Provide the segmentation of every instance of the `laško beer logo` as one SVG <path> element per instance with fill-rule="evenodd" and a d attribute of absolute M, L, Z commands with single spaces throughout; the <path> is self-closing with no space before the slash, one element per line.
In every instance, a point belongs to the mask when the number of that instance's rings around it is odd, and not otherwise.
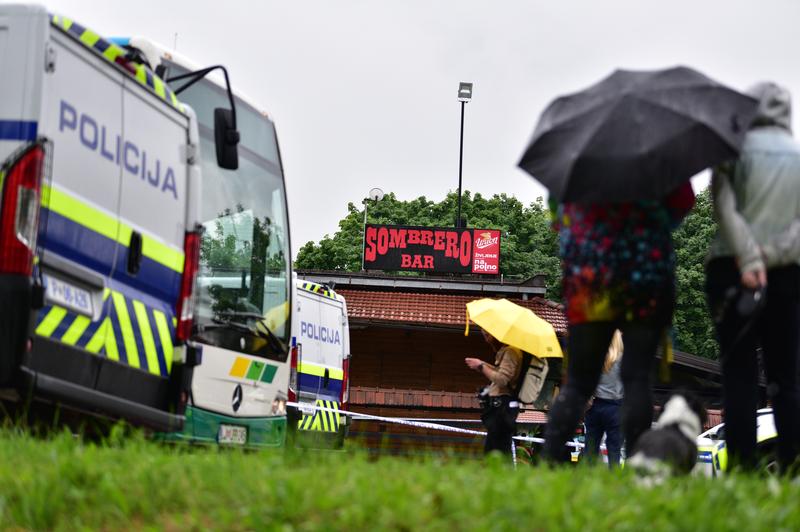
<path fill-rule="evenodd" d="M 491 246 L 499 244 L 499 236 L 492 237 L 492 232 L 484 232 L 479 234 L 479 238 L 475 239 L 475 247 L 478 249 L 484 249 Z"/>
<path fill-rule="evenodd" d="M 398 270 L 469 274 L 473 273 L 493 275 L 499 275 L 500 231 L 487 229 L 403 226 L 367 224 L 365 228 L 363 265 L 367 270 Z"/>

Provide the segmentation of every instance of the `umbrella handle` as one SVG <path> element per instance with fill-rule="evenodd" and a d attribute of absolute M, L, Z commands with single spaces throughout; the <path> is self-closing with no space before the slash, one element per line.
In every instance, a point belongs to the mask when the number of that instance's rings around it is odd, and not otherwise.
<path fill-rule="evenodd" d="M 464 336 L 468 336 L 469 332 L 470 319 L 469 315 L 469 311 L 467 308 L 466 313 L 466 324 Z"/>

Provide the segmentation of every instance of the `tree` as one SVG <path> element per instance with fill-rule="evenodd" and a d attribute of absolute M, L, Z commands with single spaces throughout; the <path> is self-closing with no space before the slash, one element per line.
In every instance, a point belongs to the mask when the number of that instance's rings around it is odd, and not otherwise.
<path fill-rule="evenodd" d="M 550 227 L 550 212 L 541 198 L 527 206 L 512 196 L 501 194 L 488 198 L 465 191 L 462 197 L 462 215 L 467 217 L 469 227 L 501 229 L 501 273 L 505 276 L 526 278 L 540 273 L 546 276 L 549 298 L 560 298 L 560 262 L 558 256 L 558 236 Z M 339 222 L 339 229 L 332 237 L 327 235 L 318 243 L 308 242 L 300 250 L 295 264 L 297 268 L 348 271 L 360 271 L 363 233 L 363 211 L 349 202 L 347 215 Z M 398 200 L 392 192 L 369 206 L 370 223 L 429 226 L 454 226 L 458 194 L 451 192 L 440 202 L 431 201 L 423 196 L 407 201 Z"/>
<path fill-rule="evenodd" d="M 551 228 L 551 211 L 540 198 L 526 207 L 514 197 L 501 194 L 486 198 L 479 194 L 472 195 L 467 190 L 462 198 L 462 210 L 471 227 L 501 229 L 501 272 L 506 276 L 529 277 L 535 274 L 545 274 L 549 298 L 558 301 L 561 297 L 561 276 L 557 234 Z M 676 311 L 674 321 L 675 345 L 677 349 L 708 358 L 717 358 L 718 352 L 713 326 L 705 301 L 704 283 L 705 279 L 704 260 L 716 229 L 709 192 L 707 188 L 697 196 L 696 206 L 674 234 L 677 263 L 676 273 L 677 291 Z M 318 243 L 308 242 L 300 250 L 295 264 L 297 268 L 348 271 L 360 271 L 363 230 L 363 212 L 350 202 L 347 215 L 339 223 L 339 229 L 332 237 L 327 235 Z M 369 206 L 370 223 L 430 226 L 452 226 L 455 219 L 457 194 L 451 193 L 439 203 L 421 197 L 408 201 L 400 201 L 392 194 Z"/>
<path fill-rule="evenodd" d="M 716 229 L 709 189 L 707 188 L 697 196 L 695 208 L 685 219 L 674 235 L 674 241 L 677 257 L 676 279 L 677 287 L 676 311 L 674 319 L 675 347 L 680 350 L 703 357 L 715 359 L 718 357 L 718 348 L 715 338 L 713 325 L 706 302 L 704 287 L 705 281 L 704 261 Z"/>

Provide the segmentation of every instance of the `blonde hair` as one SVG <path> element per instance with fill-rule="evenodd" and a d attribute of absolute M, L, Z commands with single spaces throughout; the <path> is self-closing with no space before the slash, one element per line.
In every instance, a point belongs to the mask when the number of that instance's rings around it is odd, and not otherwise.
<path fill-rule="evenodd" d="M 624 348 L 621 331 L 618 328 L 613 334 L 603 366 L 603 373 L 608 373 L 616 362 L 621 358 Z"/>

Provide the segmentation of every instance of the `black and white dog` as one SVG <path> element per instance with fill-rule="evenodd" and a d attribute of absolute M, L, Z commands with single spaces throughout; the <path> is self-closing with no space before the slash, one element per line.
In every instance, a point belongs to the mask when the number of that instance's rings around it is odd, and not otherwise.
<path fill-rule="evenodd" d="M 667 476 L 690 473 L 695 465 L 697 458 L 697 449 L 696 440 L 702 430 L 706 415 L 705 409 L 697 398 L 682 391 L 671 396 L 664 406 L 662 413 L 653 427 L 641 435 L 631 455 L 626 461 L 626 467 L 631 467 L 639 473 L 649 478 L 655 483 L 661 483 Z"/>

